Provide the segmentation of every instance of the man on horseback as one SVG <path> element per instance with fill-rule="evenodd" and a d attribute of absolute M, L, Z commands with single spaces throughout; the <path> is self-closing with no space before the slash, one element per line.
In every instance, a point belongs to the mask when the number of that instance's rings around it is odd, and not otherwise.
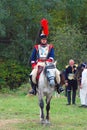
<path fill-rule="evenodd" d="M 52 44 L 48 44 L 47 41 L 47 37 L 49 33 L 48 28 L 48 22 L 47 20 L 43 18 L 40 22 L 41 24 L 41 28 L 39 34 L 39 38 L 38 38 L 40 43 L 39 43 L 35 45 L 34 46 L 31 57 L 31 65 L 33 70 L 32 71 L 30 75 L 30 78 L 32 90 L 28 92 L 30 93 L 29 94 L 37 95 L 36 94 L 36 88 L 39 76 L 42 71 L 44 66 L 45 66 L 45 62 L 53 62 L 54 60 L 54 48 Z M 57 90 L 59 93 L 64 90 L 62 89 L 64 88 L 59 88 L 59 85 L 57 83 L 57 79 L 56 77 Z M 59 75 L 59 70 L 58 73 L 57 75 Z"/>
<path fill-rule="evenodd" d="M 30 78 L 32 90 L 28 92 L 30 93 L 28 94 L 31 94 L 36 95 L 36 91 L 37 81 L 39 77 L 39 75 L 36 75 L 39 73 L 40 74 L 43 69 L 44 65 L 45 67 L 45 62 L 53 62 L 54 60 L 54 48 L 52 44 L 48 44 L 47 41 L 47 36 L 45 34 L 41 34 L 40 37 L 40 44 L 36 44 L 33 49 L 31 57 L 31 61 L 32 69 L 33 69 L 30 75 Z M 63 91 L 63 88 L 60 88 L 58 84 L 56 85 L 57 89 L 57 90 L 59 93 Z M 40 68 L 39 70 L 37 69 Z M 58 74 L 59 76 L 59 73 Z"/>

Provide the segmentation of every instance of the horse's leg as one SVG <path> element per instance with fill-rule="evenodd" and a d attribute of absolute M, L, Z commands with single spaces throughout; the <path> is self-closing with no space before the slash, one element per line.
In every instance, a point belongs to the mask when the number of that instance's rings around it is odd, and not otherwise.
<path fill-rule="evenodd" d="M 49 120 L 49 114 L 50 106 L 50 102 L 52 97 L 50 97 L 49 100 L 46 98 L 46 123 L 49 124 L 50 123 Z"/>
<path fill-rule="evenodd" d="M 44 103 L 43 99 L 41 99 L 39 100 L 40 112 L 40 117 L 41 123 L 44 123 Z"/>

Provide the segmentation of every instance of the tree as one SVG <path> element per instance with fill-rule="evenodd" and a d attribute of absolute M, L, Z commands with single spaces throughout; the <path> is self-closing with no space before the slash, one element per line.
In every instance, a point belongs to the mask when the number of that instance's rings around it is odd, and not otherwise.
<path fill-rule="evenodd" d="M 57 59 L 58 63 L 58 67 L 59 65 L 60 69 L 65 68 L 65 64 L 66 66 L 69 60 L 69 59 L 73 59 L 77 62 L 75 63 L 79 63 L 83 61 L 84 61 L 84 60 L 87 56 L 87 54 L 84 55 L 84 54 L 86 50 L 84 46 L 82 46 L 83 42 L 84 42 L 84 38 L 79 29 L 74 26 L 70 26 L 66 27 L 66 26 L 62 28 L 57 28 L 57 30 L 59 31 L 55 32 L 55 36 L 52 40 L 53 44 L 55 45 L 55 49 L 56 55 L 55 59 Z M 83 57 L 82 55 L 83 52 Z"/>

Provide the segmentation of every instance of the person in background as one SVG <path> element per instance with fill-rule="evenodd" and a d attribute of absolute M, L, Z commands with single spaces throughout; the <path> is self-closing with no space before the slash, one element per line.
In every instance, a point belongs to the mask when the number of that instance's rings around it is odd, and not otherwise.
<path fill-rule="evenodd" d="M 83 71 L 82 72 L 82 76 L 80 88 L 80 96 L 81 106 L 79 107 L 87 107 L 87 64 L 86 63 L 82 63 L 84 64 L 81 64 L 81 67 Z"/>
<path fill-rule="evenodd" d="M 74 61 L 75 60 L 71 59 L 69 61 L 69 65 L 66 67 L 65 72 L 65 86 L 67 87 L 66 91 L 67 89 L 67 101 L 68 101 L 67 105 L 70 105 L 71 103 L 71 91 L 72 93 L 72 104 L 74 104 L 75 106 L 76 102 L 76 92 L 78 84 L 77 86 L 77 80 L 75 79 L 75 75 L 74 77 L 77 67 L 77 66 Z"/>

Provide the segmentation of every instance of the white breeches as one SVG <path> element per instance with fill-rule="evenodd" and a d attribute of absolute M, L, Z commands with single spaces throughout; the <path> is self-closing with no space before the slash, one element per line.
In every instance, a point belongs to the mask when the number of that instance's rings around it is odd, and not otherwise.
<path fill-rule="evenodd" d="M 80 88 L 80 96 L 81 104 L 83 105 L 87 105 L 87 89 L 82 88 L 81 90 Z"/>
<path fill-rule="evenodd" d="M 45 63 L 43 62 L 38 62 L 37 64 L 30 74 L 31 76 L 32 74 L 32 80 L 36 85 L 36 79 L 38 68 L 39 65 L 44 67 L 45 65 Z"/>

